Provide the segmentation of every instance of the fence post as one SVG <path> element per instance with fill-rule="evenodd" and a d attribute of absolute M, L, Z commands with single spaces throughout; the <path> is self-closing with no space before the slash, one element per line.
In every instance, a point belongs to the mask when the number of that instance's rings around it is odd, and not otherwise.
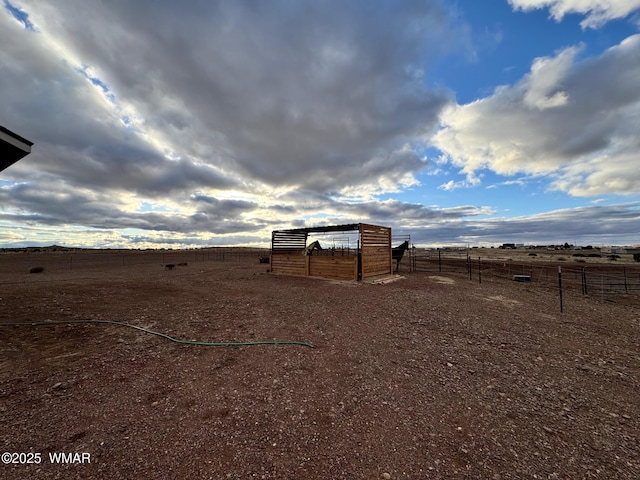
<path fill-rule="evenodd" d="M 416 270 L 416 247 L 414 244 L 411 248 L 411 256 L 409 257 L 411 260 L 411 272 L 415 272 Z"/>
<path fill-rule="evenodd" d="M 440 272 L 442 271 L 441 258 L 441 251 L 439 247 L 438 250 L 438 272 Z"/>
<path fill-rule="evenodd" d="M 478 257 L 478 276 L 480 285 L 482 283 L 481 276 L 481 259 L 482 258 Z"/>
<path fill-rule="evenodd" d="M 562 281 L 561 266 L 558 266 L 558 283 L 559 289 L 560 307 L 560 311 L 562 314 L 563 310 L 563 300 Z"/>
<path fill-rule="evenodd" d="M 627 274 L 626 273 L 626 266 L 623 267 L 624 280 L 625 294 L 628 294 Z"/>

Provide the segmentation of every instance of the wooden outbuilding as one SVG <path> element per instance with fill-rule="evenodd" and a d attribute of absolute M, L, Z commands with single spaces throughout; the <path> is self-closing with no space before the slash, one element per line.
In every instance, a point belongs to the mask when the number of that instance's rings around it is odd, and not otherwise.
<path fill-rule="evenodd" d="M 392 260 L 391 227 L 358 223 L 353 224 L 272 231 L 271 254 L 271 272 L 280 274 L 317 277 L 336 280 L 364 280 L 368 278 L 393 274 Z M 307 245 L 310 234 L 329 234 L 340 233 L 356 234 L 357 240 L 353 248 L 322 248 L 318 242 Z"/>

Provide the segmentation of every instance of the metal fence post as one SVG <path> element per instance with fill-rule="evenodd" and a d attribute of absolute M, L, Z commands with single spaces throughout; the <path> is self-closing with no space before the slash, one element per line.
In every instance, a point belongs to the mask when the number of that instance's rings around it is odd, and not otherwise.
<path fill-rule="evenodd" d="M 558 283 L 559 289 L 560 307 L 560 311 L 562 314 L 563 310 L 563 298 L 562 285 L 562 281 L 561 266 L 558 266 Z"/>

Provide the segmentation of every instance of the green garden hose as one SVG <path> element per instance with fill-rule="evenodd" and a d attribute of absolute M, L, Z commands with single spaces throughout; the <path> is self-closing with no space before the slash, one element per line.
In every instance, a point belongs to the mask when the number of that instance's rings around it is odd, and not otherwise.
<path fill-rule="evenodd" d="M 298 345 L 313 348 L 313 345 L 308 343 L 295 341 L 257 341 L 235 342 L 206 342 L 177 339 L 168 335 L 141 327 L 122 322 L 107 320 L 81 319 L 77 320 L 57 321 L 51 321 L 15 323 L 0 323 L 0 326 L 33 326 L 56 325 L 85 323 L 100 324 L 109 324 L 128 327 L 154 335 L 159 336 L 176 343 L 197 346 L 224 347 L 249 346 L 258 345 Z"/>

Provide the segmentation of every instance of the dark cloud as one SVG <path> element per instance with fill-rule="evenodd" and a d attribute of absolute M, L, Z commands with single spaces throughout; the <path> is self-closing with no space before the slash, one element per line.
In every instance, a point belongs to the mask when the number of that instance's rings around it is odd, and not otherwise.
<path fill-rule="evenodd" d="M 99 229 L 135 229 L 183 233 L 194 232 L 208 232 L 212 234 L 224 234 L 257 231 L 264 228 L 266 223 L 260 220 L 246 221 L 238 218 L 239 212 L 252 210 L 248 204 L 241 208 L 238 202 L 230 201 L 218 202 L 217 208 L 199 210 L 192 214 L 171 213 L 138 210 L 133 212 L 123 203 L 104 195 L 87 190 L 71 192 L 64 183 L 51 185 L 47 188 L 39 188 L 31 184 L 26 183 L 0 188 L 0 204 L 12 204 L 12 211 L 8 213 L 0 213 L 0 219 L 12 222 L 33 222 L 44 225 L 87 226 Z"/>
<path fill-rule="evenodd" d="M 431 245 L 436 244 L 452 244 L 465 245 L 513 243 L 544 244 L 573 243 L 577 241 L 581 244 L 606 245 L 626 244 L 630 239 L 637 238 L 637 226 L 640 221 L 640 202 L 616 205 L 583 207 L 559 210 L 524 217 L 483 219 L 482 221 L 466 218 L 427 225 L 423 227 L 416 226 L 411 229 L 412 237 L 415 243 Z"/>
<path fill-rule="evenodd" d="M 173 2 L 85 2 L 69 0 L 39 7 L 40 20 L 82 58 L 121 101 L 133 106 L 146 128 L 161 133 L 179 156 L 197 159 L 270 184 L 294 183 L 318 190 L 371 182 L 382 176 L 404 174 L 424 167 L 416 156 L 394 154 L 418 134 L 436 127 L 439 112 L 451 97 L 445 92 L 425 90 L 420 72 L 447 42 L 447 19 L 439 2 L 326 2 L 322 3 L 274 2 L 265 5 L 247 1 L 198 3 L 175 10 Z"/>

